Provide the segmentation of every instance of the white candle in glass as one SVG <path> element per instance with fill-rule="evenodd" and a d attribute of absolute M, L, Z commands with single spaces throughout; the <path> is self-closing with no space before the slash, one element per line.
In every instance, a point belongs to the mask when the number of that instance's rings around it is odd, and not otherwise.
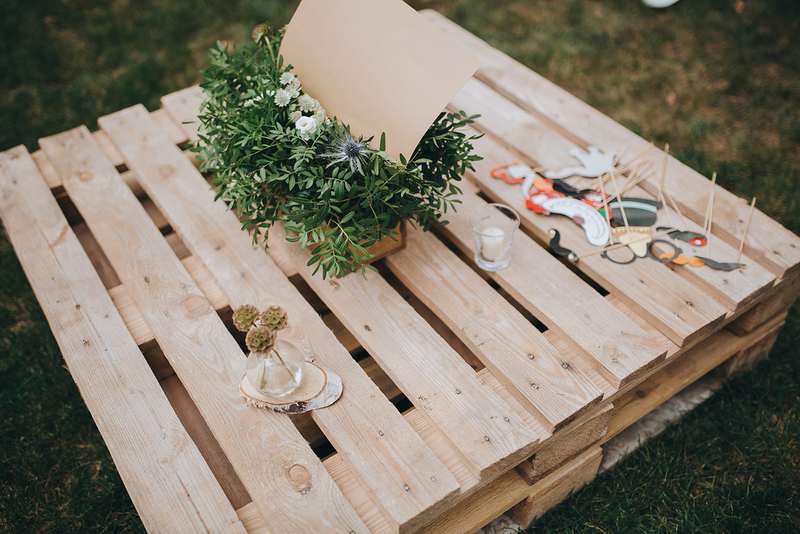
<path fill-rule="evenodd" d="M 487 260 L 491 261 L 495 260 L 501 256 L 504 246 L 505 237 L 505 232 L 501 229 L 497 227 L 489 227 L 481 231 L 482 254 Z"/>

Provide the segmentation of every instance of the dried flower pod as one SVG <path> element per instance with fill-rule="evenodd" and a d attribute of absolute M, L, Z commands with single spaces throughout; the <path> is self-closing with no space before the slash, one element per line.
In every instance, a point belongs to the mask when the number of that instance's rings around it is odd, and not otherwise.
<path fill-rule="evenodd" d="M 249 330 L 245 340 L 248 349 L 253 352 L 266 353 L 272 349 L 274 345 L 276 336 L 273 330 L 265 326 L 255 326 Z"/>
<path fill-rule="evenodd" d="M 251 34 L 252 41 L 258 45 L 262 45 L 268 43 L 269 41 L 270 28 L 268 24 L 260 24 L 255 26 Z"/>
<path fill-rule="evenodd" d="M 232 318 L 234 326 L 241 332 L 247 332 L 255 323 L 259 317 L 260 311 L 254 305 L 246 304 L 235 310 Z"/>
<path fill-rule="evenodd" d="M 288 314 L 281 306 L 270 306 L 260 315 L 260 324 L 268 327 L 274 331 L 278 331 L 288 326 Z"/>

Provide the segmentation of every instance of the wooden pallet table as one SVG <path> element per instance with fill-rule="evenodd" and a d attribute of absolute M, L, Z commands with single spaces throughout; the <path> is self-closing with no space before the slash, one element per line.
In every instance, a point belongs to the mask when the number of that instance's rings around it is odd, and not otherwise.
<path fill-rule="evenodd" d="M 152 532 L 472 532 L 512 507 L 523 526 L 594 477 L 602 457 L 601 444 L 710 371 L 738 371 L 767 354 L 800 287 L 800 239 L 756 210 L 744 248 L 745 269 L 727 272 L 643 260 L 619 266 L 593 255 L 571 265 L 552 256 L 544 245 L 554 227 L 578 253 L 590 251 L 580 228 L 562 216 L 542 217 L 526 209 L 517 188 L 490 177 L 491 168 L 518 160 L 533 167 L 563 165 L 571 147 L 638 151 L 648 146 L 644 140 L 432 11 L 424 15 L 485 62 L 451 105 L 482 116 L 473 127 L 485 134 L 474 146 L 484 158 L 464 180 L 462 205 L 444 230 L 432 233 L 410 232 L 406 249 L 379 262 L 380 274 L 324 280 L 306 268 L 307 253 L 273 235 L 269 255 L 242 233 L 237 218 L 218 202 L 184 145 L 197 137 L 195 119 L 203 96 L 196 86 L 167 96 L 156 113 L 138 105 L 101 118 L 96 133 L 82 127 L 40 140 L 41 149 L 31 155 L 21 146 L 0 154 L 0 216 L 55 335 L 65 359 L 147 529 Z M 246 303 L 283 305 L 291 318 L 290 336 L 344 380 L 344 395 L 335 405 L 299 417 L 247 407 L 237 387 L 246 365 L 240 337 L 231 326 L 231 309 Z M 468 214 L 489 200 L 511 204 L 523 216 L 509 269 L 490 274 L 475 269 Z M 717 187 L 713 237 L 716 257 L 734 261 L 749 210 L 746 202 Z M 665 188 L 696 227 L 702 226 L 710 186 L 708 179 L 670 157 Z M 635 195 L 653 195 L 659 184 L 652 178 L 641 183 Z"/>

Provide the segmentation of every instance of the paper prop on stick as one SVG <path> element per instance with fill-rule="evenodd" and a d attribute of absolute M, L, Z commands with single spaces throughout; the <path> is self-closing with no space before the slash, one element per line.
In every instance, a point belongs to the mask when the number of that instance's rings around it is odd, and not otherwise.
<path fill-rule="evenodd" d="M 583 176 L 589 178 L 594 178 L 610 172 L 614 165 L 615 152 L 603 153 L 596 147 L 590 145 L 588 154 L 584 153 L 576 148 L 569 151 L 572 156 L 580 161 L 581 166 L 568 167 L 558 170 L 551 170 L 544 173 L 545 177 L 551 179 L 561 179 L 575 175 Z"/>
<path fill-rule="evenodd" d="M 526 205 L 533 210 L 535 206 L 543 210 L 542 213 L 554 213 L 567 216 L 584 229 L 588 241 L 592 246 L 602 247 L 609 241 L 610 232 L 607 222 L 599 212 L 585 203 L 576 199 L 560 196 L 553 197 L 546 192 L 542 192 L 531 196 Z"/>
<path fill-rule="evenodd" d="M 607 203 L 612 212 L 612 218 L 619 223 L 623 218 L 620 205 L 624 208 L 629 225 L 634 226 L 650 226 L 656 223 L 657 217 L 657 209 L 663 206 L 661 203 L 653 200 L 638 198 L 623 197 L 621 201 L 617 200 Z"/>
<path fill-rule="evenodd" d="M 400 0 L 302 0 L 287 28 L 281 47 L 281 54 L 302 82 L 304 91 L 317 99 L 330 115 L 349 125 L 353 136 L 375 137 L 377 141 L 385 131 L 387 153 L 397 159 L 401 153 L 408 159 L 431 124 L 481 64 L 479 60 Z"/>

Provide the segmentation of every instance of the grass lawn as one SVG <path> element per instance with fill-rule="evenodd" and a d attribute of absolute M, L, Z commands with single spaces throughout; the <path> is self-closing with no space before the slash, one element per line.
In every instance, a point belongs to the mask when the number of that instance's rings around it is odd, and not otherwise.
<path fill-rule="evenodd" d="M 668 142 L 674 156 L 706 175 L 717 172 L 719 184 L 745 198 L 758 197 L 758 207 L 796 233 L 800 233 L 800 4 L 797 0 L 683 0 L 667 10 L 646 9 L 638 0 L 452 0 L 411 0 L 413 8 L 433 8 L 660 146 Z M 753 372 L 729 383 L 709 401 L 539 521 L 532 532 L 800 532 L 800 310 L 796 305 L 770 357 Z M 97 117 L 140 102 L 155 110 L 160 96 L 197 82 L 208 50 L 217 39 L 245 43 L 254 24 L 267 20 L 275 27 L 287 22 L 297 2 L 241 0 L 222 2 L 189 1 L 5 0 L 0 4 L 0 151 L 22 144 L 36 151 L 38 138 L 84 124 L 95 130 Z M 4 232 L 0 231 L 0 512 L 0 532 L 137 532 L 144 531 L 100 436 L 64 364 L 56 344 Z"/>

